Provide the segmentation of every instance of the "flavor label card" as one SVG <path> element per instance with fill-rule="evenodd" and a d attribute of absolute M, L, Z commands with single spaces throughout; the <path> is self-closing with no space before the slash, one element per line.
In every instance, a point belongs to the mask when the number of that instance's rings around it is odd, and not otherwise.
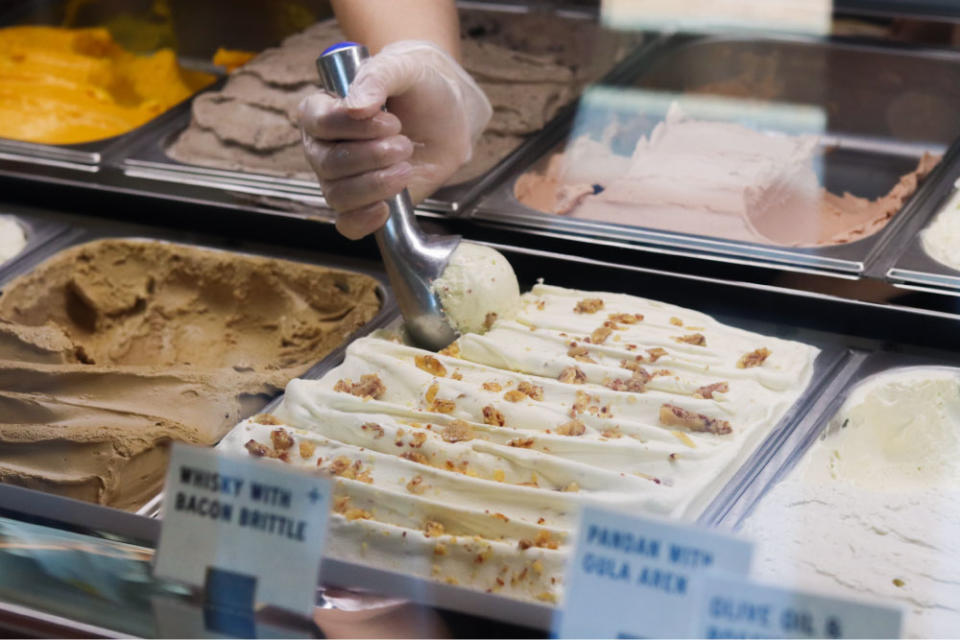
<path fill-rule="evenodd" d="M 718 571 L 744 576 L 748 573 L 752 551 L 751 543 L 725 535 L 694 527 L 585 507 L 582 512 L 576 545 L 567 573 L 564 606 L 556 631 L 558 637 L 601 637 L 620 638 L 643 637 L 683 637 L 689 634 L 694 613 L 698 607 L 700 593 L 695 583 L 705 572 Z"/>
<path fill-rule="evenodd" d="M 701 595 L 696 625 L 690 632 L 691 637 L 716 638 L 896 638 L 900 636 L 902 614 L 899 609 L 849 600 L 826 597 L 759 584 L 737 576 L 704 575 L 697 585 Z"/>
<path fill-rule="evenodd" d="M 156 576 L 208 589 L 207 600 L 225 606 L 252 606 L 253 601 L 307 614 L 313 610 L 330 506 L 332 487 L 327 478 L 299 473 L 276 464 L 225 455 L 215 450 L 174 444 L 166 479 L 162 529 L 154 566 Z"/>

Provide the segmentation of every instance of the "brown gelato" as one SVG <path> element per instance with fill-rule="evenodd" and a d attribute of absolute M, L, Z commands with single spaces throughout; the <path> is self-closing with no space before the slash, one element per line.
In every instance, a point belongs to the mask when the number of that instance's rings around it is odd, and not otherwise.
<path fill-rule="evenodd" d="M 148 240 L 108 239 L 81 245 L 60 253 L 5 287 L 0 308 L 0 481 L 127 509 L 141 505 L 160 489 L 169 445 L 174 440 L 205 445 L 213 444 L 244 415 L 248 415 L 376 315 L 380 307 L 375 280 L 367 276 L 311 265 Z"/>
<path fill-rule="evenodd" d="M 475 149 L 473 159 L 451 179 L 450 184 L 466 181 L 484 173 L 523 142 L 525 137 L 541 129 L 561 108 L 575 98 L 585 84 L 598 78 L 614 61 L 624 56 L 635 37 L 616 35 L 600 37 L 601 31 L 595 24 L 538 14 L 503 14 L 463 11 L 461 17 L 463 67 L 477 80 L 492 102 L 495 114 Z M 312 180 L 313 175 L 301 148 L 296 108 L 304 97 L 320 89 L 315 60 L 327 46 L 346 39 L 333 20 L 315 25 L 285 40 L 280 47 L 268 49 L 232 74 L 222 90 L 205 93 L 194 100 L 191 123 L 166 150 L 170 157 L 183 163 Z"/>
<path fill-rule="evenodd" d="M 577 138 L 564 151 L 552 154 L 537 168 L 520 176 L 514 186 L 515 197 L 526 206 L 547 213 L 741 241 L 787 246 L 827 246 L 853 242 L 878 232 L 896 215 L 940 159 L 924 153 L 914 170 L 900 177 L 887 194 L 873 200 L 848 193 L 833 194 L 821 186 L 812 167 L 816 138 L 811 136 L 768 135 L 733 123 L 696 120 L 687 116 L 675 105 L 648 137 L 641 137 L 631 157 L 614 153 L 609 143 L 617 137 L 612 127 L 605 143 L 585 136 Z"/>

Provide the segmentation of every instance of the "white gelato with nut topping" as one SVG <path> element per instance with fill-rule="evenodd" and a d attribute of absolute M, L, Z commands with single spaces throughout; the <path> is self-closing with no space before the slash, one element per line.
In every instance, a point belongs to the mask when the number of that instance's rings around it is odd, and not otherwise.
<path fill-rule="evenodd" d="M 291 464 L 336 473 L 338 496 L 328 550 L 335 557 L 521 598 L 557 602 L 562 593 L 561 575 L 580 504 L 600 504 L 642 513 L 694 519 L 759 443 L 777 425 L 811 380 L 816 348 L 732 328 L 697 312 L 632 296 L 576 291 L 541 285 L 522 297 L 519 314 L 512 320 L 498 320 L 485 335 L 468 333 L 438 355 L 375 336 L 355 341 L 343 364 L 319 381 L 293 380 L 275 417 L 287 427 L 250 420 L 239 425 L 220 446 L 236 452 L 271 444 L 274 429 L 289 429 L 295 441 L 283 458 Z M 744 355 L 766 348 L 769 355 L 748 367 L 738 366 Z M 692 333 L 702 336 L 695 344 L 675 339 Z"/>

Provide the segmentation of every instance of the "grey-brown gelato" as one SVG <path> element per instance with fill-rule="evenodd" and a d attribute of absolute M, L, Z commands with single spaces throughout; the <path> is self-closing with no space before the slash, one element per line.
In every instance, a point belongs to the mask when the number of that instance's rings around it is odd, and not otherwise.
<path fill-rule="evenodd" d="M 169 443 L 175 440 L 204 445 L 214 444 L 238 420 L 256 410 L 291 379 L 301 374 L 375 316 L 380 306 L 375 280 L 366 276 L 312 265 L 149 240 L 108 239 L 65 250 L 8 285 L 0 299 L 0 481 L 122 508 L 137 508 L 161 487 Z"/>
<path fill-rule="evenodd" d="M 555 116 L 560 108 L 575 98 L 586 83 L 596 79 L 627 52 L 635 37 L 607 34 L 604 38 L 596 25 L 587 21 L 562 19 L 546 14 L 495 14 L 488 12 L 462 11 L 462 65 L 477 81 L 493 103 L 494 115 L 475 150 L 473 159 L 451 179 L 450 184 L 465 181 L 484 173 Z M 168 146 L 167 155 L 181 163 L 312 180 L 314 176 L 302 152 L 296 112 L 301 99 L 320 88 L 314 61 L 327 46 L 346 39 L 333 20 L 315 25 L 285 40 L 280 47 L 268 49 L 232 74 L 221 91 L 206 92 L 194 100 L 190 125 Z"/>

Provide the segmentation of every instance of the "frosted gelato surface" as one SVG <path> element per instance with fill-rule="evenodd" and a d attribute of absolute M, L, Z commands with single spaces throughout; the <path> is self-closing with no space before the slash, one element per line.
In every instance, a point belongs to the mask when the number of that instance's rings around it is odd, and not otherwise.
<path fill-rule="evenodd" d="M 243 422 L 220 443 L 223 449 L 334 474 L 337 489 L 327 553 L 339 558 L 421 577 L 548 603 L 560 602 L 563 574 L 580 505 L 591 504 L 693 520 L 795 402 L 811 380 L 817 348 L 736 329 L 699 312 L 633 296 L 538 285 L 522 297 L 517 317 L 497 320 L 486 334 L 466 333 L 441 353 L 431 353 L 377 336 L 353 342 L 342 365 L 318 381 L 292 380 L 279 411 Z"/>
<path fill-rule="evenodd" d="M 374 278 L 306 264 L 148 240 L 108 239 L 82 244 L 59 253 L 5 286 L 0 302 L 0 481 L 107 505 L 133 509 L 153 497 L 160 488 L 171 440 L 211 446 L 244 415 L 248 415 L 295 376 L 300 375 L 376 314 L 380 306 Z"/>
<path fill-rule="evenodd" d="M 758 577 L 785 584 L 855 597 L 871 597 L 897 601 L 907 609 L 904 628 L 906 637 L 941 637 L 953 635 L 960 624 L 960 591 L 954 578 L 959 557 L 956 515 L 960 467 L 960 370 L 931 367 L 895 369 L 870 377 L 856 388 L 824 432 L 788 477 L 765 496 L 742 530 L 757 542 L 755 572 Z"/>
<path fill-rule="evenodd" d="M 462 241 L 455 250 L 442 275 L 433 284 L 433 288 L 440 300 L 445 313 L 453 327 L 461 333 L 483 333 L 499 318 L 512 319 L 519 310 L 520 302 L 519 284 L 511 266 L 504 256 L 492 248 Z"/>

